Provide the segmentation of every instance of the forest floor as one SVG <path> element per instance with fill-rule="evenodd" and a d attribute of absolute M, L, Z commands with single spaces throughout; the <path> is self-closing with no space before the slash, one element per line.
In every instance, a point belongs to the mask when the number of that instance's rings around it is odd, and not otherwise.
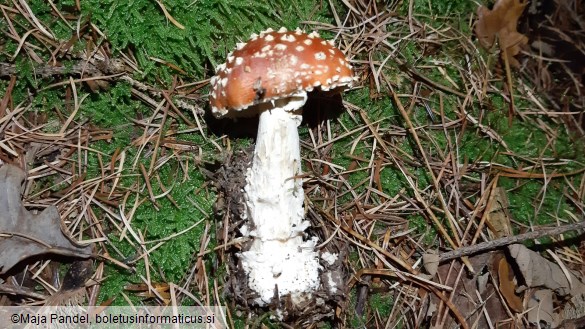
<path fill-rule="evenodd" d="M 235 45 L 267 27 L 312 30 L 331 40 L 350 58 L 359 82 L 338 98 L 314 95 L 305 107 L 304 123 L 300 129 L 306 216 L 313 226 L 306 233 L 319 238 L 319 247 L 337 254 L 344 287 L 323 306 L 286 319 L 294 327 L 401 328 L 435 327 L 488 328 L 502 327 L 580 327 L 585 321 L 585 173 L 585 36 L 585 9 L 579 1 L 559 0 L 543 3 L 514 0 L 498 0 L 489 7 L 424 0 L 374 2 L 350 0 L 324 2 L 304 1 L 261 3 L 235 0 L 163 1 L 13 1 L 0 4 L 0 305 L 226 305 L 228 327 L 281 327 L 274 310 L 249 307 L 239 302 L 232 268 L 243 243 L 233 201 L 255 134 L 257 120 L 217 120 L 208 113 L 209 78 Z"/>

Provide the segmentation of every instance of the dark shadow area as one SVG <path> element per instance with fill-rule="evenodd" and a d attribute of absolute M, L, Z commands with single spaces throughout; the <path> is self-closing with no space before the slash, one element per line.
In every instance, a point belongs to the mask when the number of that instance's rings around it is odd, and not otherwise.
<path fill-rule="evenodd" d="M 259 118 L 257 117 L 239 118 L 235 119 L 229 118 L 219 119 L 213 116 L 207 107 L 204 117 L 210 135 L 221 136 L 225 135 L 232 139 L 237 138 L 255 138 L 256 136 Z"/>
<path fill-rule="evenodd" d="M 317 127 L 327 120 L 332 120 L 338 118 L 344 111 L 342 96 L 340 93 L 334 93 L 319 91 L 314 91 L 309 94 L 307 102 L 304 107 L 303 112 L 303 120 L 302 125 L 306 125 L 312 129 Z"/>
<path fill-rule="evenodd" d="M 580 242 L 585 240 L 585 233 L 577 234 L 573 236 L 569 237 L 567 236 L 573 233 L 567 232 L 562 240 L 556 241 L 549 240 L 545 241 L 541 239 L 542 244 L 534 244 L 531 240 L 530 243 L 525 243 L 526 246 L 533 251 L 541 253 L 547 250 L 551 250 L 560 249 L 565 247 L 578 246 Z"/>
<path fill-rule="evenodd" d="M 530 1 L 520 23 L 519 31 L 529 38 L 530 51 L 533 55 L 524 61 L 522 71 L 532 82 L 541 95 L 546 98 L 557 111 L 573 113 L 572 115 L 560 116 L 576 138 L 583 138 L 585 133 L 585 71 L 585 7 L 581 1 L 561 0 L 554 1 Z"/>
<path fill-rule="evenodd" d="M 303 118 L 302 125 L 308 125 L 310 129 L 317 127 L 325 121 L 329 119 L 334 119 L 338 117 L 342 114 L 344 109 L 341 94 L 319 91 L 314 91 L 309 93 L 308 99 L 303 109 Z M 221 119 L 215 118 L 207 108 L 204 118 L 207 124 L 210 134 L 217 136 L 221 136 L 225 135 L 231 138 L 255 138 L 259 121 L 257 116 L 233 119 L 229 118 Z"/>
<path fill-rule="evenodd" d="M 5 273 L 0 278 L 9 282 L 8 278 L 13 277 L 20 284 L 14 287 L 15 292 L 22 289 L 23 295 L 14 294 L 15 298 L 19 298 L 26 296 L 26 292 L 42 293 L 37 290 L 37 283 L 32 277 L 32 273 L 27 271 L 28 266 L 40 262 L 48 260 L 52 261 L 44 270 L 41 276 L 48 282 L 58 288 L 63 287 L 67 289 L 71 289 L 80 287 L 90 278 L 93 273 L 93 259 L 85 259 L 55 254 L 41 254 L 25 258 Z M 63 273 L 63 266 L 67 266 L 67 272 Z"/>

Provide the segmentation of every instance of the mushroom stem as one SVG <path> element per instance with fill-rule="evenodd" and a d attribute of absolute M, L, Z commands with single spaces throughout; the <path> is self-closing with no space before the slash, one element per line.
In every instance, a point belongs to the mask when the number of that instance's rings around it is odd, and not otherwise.
<path fill-rule="evenodd" d="M 301 122 L 299 110 L 305 103 L 307 96 L 304 92 L 283 100 L 277 100 L 270 104 L 270 109 L 266 109 L 261 112 L 255 149 L 251 168 L 247 171 L 245 191 L 248 224 L 242 228 L 243 235 L 254 238 L 250 249 L 241 254 L 242 265 L 248 276 L 248 286 L 258 293 L 260 297 L 255 301 L 261 306 L 270 303 L 276 295 L 275 287 L 279 296 L 291 295 L 293 303 L 297 304 L 308 298 L 319 287 L 319 264 L 318 255 L 314 250 L 316 238 L 303 241 L 303 231 L 309 226 L 309 222 L 304 220 L 304 194 L 302 186 L 302 179 L 297 176 L 301 173 L 301 163 L 299 137 L 297 128 Z"/>

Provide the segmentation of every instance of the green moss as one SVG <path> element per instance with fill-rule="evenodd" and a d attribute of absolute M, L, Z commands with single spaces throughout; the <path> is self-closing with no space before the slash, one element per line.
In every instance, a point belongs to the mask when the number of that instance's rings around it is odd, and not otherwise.
<path fill-rule="evenodd" d="M 105 273 L 107 273 L 106 279 L 100 288 L 100 292 L 99 303 L 109 300 L 112 300 L 112 306 L 127 306 L 128 302 L 123 297 L 120 293 L 125 291 L 124 289 L 127 285 L 140 282 L 140 278 L 120 268 L 110 264 L 105 266 Z M 138 303 L 139 300 L 134 294 L 126 293 L 132 301 Z"/>
<path fill-rule="evenodd" d="M 357 302 L 356 289 L 354 289 L 350 292 L 349 301 L 350 306 L 348 307 L 349 315 L 349 328 L 368 328 L 372 325 L 373 317 L 372 312 L 376 312 L 379 317 L 386 320 L 392 311 L 394 301 L 390 293 L 381 293 L 371 292 L 369 293 L 366 307 L 363 317 L 358 317 L 355 311 Z M 371 287 L 367 289 L 373 290 Z"/>
<path fill-rule="evenodd" d="M 157 210 L 153 209 L 153 205 L 146 201 L 138 207 L 132 221 L 132 227 L 135 232 L 140 231 L 146 241 L 151 241 L 165 238 L 187 229 L 196 223 L 207 218 L 211 212 L 213 195 L 204 195 L 201 191 L 196 192 L 203 183 L 203 178 L 196 168 L 189 173 L 190 179 L 183 182 L 181 171 L 173 170 L 170 165 L 164 165 L 159 172 L 162 181 L 172 181 L 176 183 L 166 188 L 172 188 L 170 195 L 179 203 L 179 209 L 166 198 L 157 199 L 157 204 L 161 207 Z M 171 239 L 149 255 L 149 261 L 151 265 L 151 277 L 153 282 L 179 282 L 192 265 L 192 254 L 199 249 L 201 235 L 205 226 L 205 220 L 199 225 L 186 232 Z M 128 277 L 128 273 L 112 267 L 107 270 L 107 274 L 115 278 L 119 275 L 127 278 L 123 280 L 106 280 L 103 285 L 103 290 L 101 296 L 104 300 L 120 294 L 120 287 L 125 281 L 135 283 L 141 282 L 139 275 L 145 276 L 144 262 L 137 262 L 136 267 L 136 274 Z M 143 251 L 134 249 L 126 240 L 118 241 L 118 232 L 114 230 L 110 237 L 110 242 L 128 258 L 133 260 Z M 157 195 L 162 193 L 157 184 L 153 184 L 153 194 Z M 189 200 L 197 203 L 205 213 L 201 213 Z M 135 203 L 132 196 L 128 201 L 129 205 Z M 152 248 L 155 244 L 148 244 L 147 249 Z M 147 194 L 139 197 L 146 198 Z M 134 179 L 144 179 L 140 177 Z M 116 254 L 111 250 L 111 254 Z"/>
<path fill-rule="evenodd" d="M 416 214 L 408 217 L 409 228 L 416 228 L 416 234 L 422 234 L 424 243 L 431 245 L 435 245 L 438 234 L 438 230 L 435 227 L 434 223 L 429 223 L 429 220 L 428 220 L 420 214 Z"/>
<path fill-rule="evenodd" d="M 370 299 L 371 307 L 377 311 L 382 318 L 387 318 L 390 314 L 392 310 L 393 304 L 393 299 L 391 295 L 387 293 L 379 293 L 377 294 L 372 294 Z"/>
<path fill-rule="evenodd" d="M 278 0 L 274 2 L 268 2 L 229 0 L 181 0 L 170 2 L 163 2 L 167 11 L 184 29 L 179 28 L 168 19 L 159 5 L 155 2 L 147 0 L 138 0 L 123 2 L 112 0 L 82 1 L 82 10 L 85 15 L 92 15 L 92 19 L 101 27 L 116 51 L 132 49 L 145 76 L 151 78 L 155 76 L 168 82 L 171 74 L 178 74 L 164 65 L 156 64 L 151 58 L 157 58 L 177 66 L 191 76 L 200 76 L 224 60 L 228 52 L 232 50 L 238 40 L 247 39 L 250 33 L 262 31 L 268 27 L 277 28 L 281 26 L 292 28 L 297 27 L 303 17 L 307 18 L 315 7 L 307 2 L 289 2 Z M 322 19 L 327 7 L 317 7 L 315 18 Z"/>
<path fill-rule="evenodd" d="M 380 171 L 380 180 L 383 187 L 383 192 L 391 196 L 397 195 L 407 184 L 406 180 L 400 171 L 395 168 L 386 167 Z"/>
<path fill-rule="evenodd" d="M 510 205 L 510 211 L 514 220 L 527 225 L 541 225 L 553 223 L 559 218 L 566 218 L 565 211 L 569 211 L 574 212 L 572 205 L 568 204 L 563 195 L 563 179 L 554 179 L 549 182 L 545 191 L 542 181 L 538 180 L 527 180 L 519 181 L 508 178 L 500 178 L 500 185 L 508 190 L 508 197 Z"/>
<path fill-rule="evenodd" d="M 171 16 L 186 28 L 180 29 L 169 21 L 155 0 L 116 1 L 112 0 L 82 0 L 82 20 L 89 19 L 104 32 L 116 58 L 122 52 L 134 55 L 141 71 L 134 78 L 167 88 L 174 74 L 184 81 L 207 78 L 215 65 L 222 61 L 238 41 L 246 40 L 251 33 L 282 26 L 294 28 L 304 21 L 332 22 L 329 2 L 291 1 L 260 2 L 249 0 L 190 0 L 162 1 Z M 487 136 L 485 131 L 468 121 L 465 132 L 456 130 L 427 129 L 432 122 L 424 106 L 417 103 L 409 116 L 415 126 L 425 129 L 420 136 L 423 148 L 433 160 L 443 160 L 447 152 L 457 152 L 458 164 L 488 161 L 520 169 L 544 158 L 547 164 L 563 161 L 568 163 L 552 167 L 562 172 L 583 168 L 585 160 L 583 141 L 574 141 L 566 130 L 544 118 L 540 118 L 556 130 L 556 137 L 551 140 L 532 121 L 515 118 L 512 129 L 508 126 L 507 104 L 503 96 L 496 93 L 484 100 L 484 104 L 471 103 L 466 110 L 476 118 L 482 118 L 480 124 L 503 138 L 510 150 Z M 179 140 L 193 143 L 202 149 L 204 160 L 188 152 L 183 152 L 157 170 L 164 185 L 172 190 L 169 195 L 180 204 L 177 208 L 165 196 L 157 200 L 158 210 L 149 200 L 148 191 L 142 190 L 138 196 L 133 195 L 127 200 L 126 212 L 137 198 L 145 200 L 137 209 L 132 221 L 132 228 L 151 241 L 182 231 L 211 214 L 214 195 L 203 188 L 205 179 L 197 167 L 200 162 L 218 157 L 215 147 L 199 133 L 172 135 Z M 131 119 L 151 116 L 153 110 L 131 95 L 131 85 L 113 81 L 108 89 L 93 93 L 79 83 L 77 89 L 79 98 L 87 95 L 75 119 L 113 132 L 111 140 L 92 143 L 91 147 L 105 154 L 104 161 L 118 149 L 125 149 L 127 167 L 119 184 L 121 190 L 144 184 L 144 177 L 136 170 L 128 169 L 138 155 L 137 148 L 129 145 L 143 134 L 142 127 L 134 126 Z M 582 179 L 581 175 L 549 180 L 500 178 L 500 185 L 507 189 L 512 218 L 520 223 L 539 225 L 566 218 L 565 211 L 576 212 L 565 196 L 567 179 L 577 187 Z M 11 96 L 16 104 L 25 101 L 34 94 L 31 110 L 49 114 L 49 122 L 43 132 L 58 132 L 62 123 L 56 115 L 56 109 L 66 116 L 71 114 L 64 103 L 67 86 L 41 90 L 49 85 L 64 80 L 61 76 L 42 78 L 35 76 L 32 63 L 22 50 L 14 62 L 20 75 Z M 179 282 L 190 269 L 193 254 L 199 250 L 204 221 L 200 226 L 170 240 L 149 255 L 152 282 Z M 431 57 L 424 53 L 424 45 L 406 40 L 400 44 L 399 58 L 423 73 L 428 78 L 453 89 L 451 84 L 439 70 L 427 68 L 441 62 L 446 73 L 458 86 L 464 86 L 456 66 L 468 67 L 458 41 L 447 41 Z M 473 2 L 413 0 L 414 15 L 420 21 L 435 27 L 449 25 L 458 27 L 465 35 L 470 33 L 468 18 L 477 5 Z M 346 100 L 364 109 L 369 120 L 384 129 L 391 126 L 407 127 L 385 90 L 379 99 L 370 99 L 370 90 L 362 88 L 343 95 Z M 106 278 L 101 287 L 100 302 L 115 297 L 114 305 L 127 305 L 121 293 L 128 283 L 142 283 L 140 276 L 146 276 L 144 261 L 136 261 L 134 274 L 111 264 L 106 265 Z M 413 157 L 418 163 L 405 163 L 405 168 L 412 176 L 419 189 L 428 189 L 431 184 L 430 175 L 411 136 L 391 136 L 381 136 L 386 142 Z M 38 20 L 51 29 L 60 41 L 68 40 L 75 32 L 53 13 L 44 0 L 28 0 Z M 397 165 L 390 163 L 380 171 L 381 191 L 393 197 L 401 193 L 413 198 L 412 189 Z M 105 245 L 112 257 L 127 262 L 135 260 L 143 251 L 124 240 L 119 242 L 119 232 L 106 220 L 102 220 L 110 241 Z M 460 120 L 460 100 L 450 94 L 436 91 L 428 95 L 427 104 L 438 113 L 441 95 L 444 115 L 451 121 Z M 350 148 L 363 130 L 334 143 L 330 154 L 334 163 L 348 169 L 355 159 L 349 156 Z M 403 215 L 429 245 L 437 242 L 436 226 L 421 213 Z M 394 64 L 384 68 L 384 74 L 401 94 L 412 93 L 411 79 Z M 368 306 L 383 317 L 390 315 L 393 299 L 387 294 L 373 293 Z M 373 138 L 369 137 L 358 142 L 353 155 L 367 160 L 357 162 L 359 169 L 367 166 L 372 155 Z M 0 60 L 9 63 L 19 44 L 6 37 L 0 49 Z M 90 153 L 85 170 L 88 178 L 101 176 L 97 155 Z M 345 113 L 338 120 L 350 130 L 364 125 L 358 112 L 357 122 Z M 362 170 L 349 175 L 348 180 L 353 186 L 369 179 L 370 172 Z M 30 35 L 27 41 L 39 47 L 37 55 L 47 63 L 51 52 Z M 17 16 L 16 30 L 21 36 L 33 27 L 27 21 Z M 71 14 L 77 1 L 68 0 L 55 3 L 65 13 Z M 163 126 L 163 133 L 171 129 L 178 131 L 191 128 L 174 121 Z M 351 252 L 350 262 L 356 270 L 361 267 L 357 252 Z M 73 45 L 73 54 L 88 47 L 83 39 Z M 189 177 L 185 177 L 178 161 L 189 161 Z M 351 318 L 353 327 L 363 327 L 368 319 Z M 39 181 L 39 188 L 55 184 L 51 176 Z M 531 105 L 516 97 L 516 105 L 518 112 Z M 163 194 L 155 178 L 151 177 L 154 195 Z M 337 136 L 346 132 L 335 121 L 331 126 Z M 148 168 L 151 159 L 143 152 L 138 160 Z M 374 60 L 384 60 L 389 54 L 381 52 L 372 54 Z M 409 2 L 403 1 L 398 12 L 407 15 Z M 354 197 L 347 192 L 339 201 L 353 203 Z M 250 139 L 237 139 L 236 147 L 250 145 Z M 0 80 L 0 93 L 5 93 L 9 81 Z M 67 58 L 59 58 L 66 68 L 76 63 Z M 236 318 L 236 327 L 244 327 L 246 320 Z M 127 292 L 133 302 L 138 303 L 142 298 Z M 343 5 L 332 1 L 341 17 Z M 356 194 L 364 193 L 366 184 L 356 187 Z M 301 128 L 301 138 L 308 139 L 307 128 Z M 259 319 L 270 327 L 279 327 L 267 319 Z M 99 209 L 93 209 L 101 220 L 106 217 Z M 65 187 L 64 182 L 52 188 L 57 191 Z M 204 212 L 195 209 L 190 200 L 197 203 Z M 478 179 L 481 173 L 466 173 Z M 355 290 L 350 298 L 355 305 Z M 154 144 L 148 144 L 146 150 L 150 151 Z M 160 60 L 178 67 L 162 64 Z M 340 194 L 347 188 L 341 185 Z M 450 143 L 456 150 L 448 149 Z"/>

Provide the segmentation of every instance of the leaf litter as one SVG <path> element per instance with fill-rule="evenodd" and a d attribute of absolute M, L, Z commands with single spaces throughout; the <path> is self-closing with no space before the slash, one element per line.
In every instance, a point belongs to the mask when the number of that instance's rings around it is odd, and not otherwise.
<path fill-rule="evenodd" d="M 336 25 L 313 24 L 306 27 L 336 32 L 340 46 L 353 57 L 356 71 L 371 91 L 372 108 L 378 99 L 390 98 L 401 111 L 376 117 L 375 109 L 365 109 L 346 100 L 344 118 L 331 118 L 310 127 L 302 146 L 309 170 L 306 175 L 307 217 L 318 226 L 327 247 L 352 251 L 342 259 L 352 291 L 359 290 L 356 306 L 342 296 L 332 306 L 335 320 L 344 325 L 356 321 L 366 327 L 491 327 L 501 324 L 522 325 L 537 319 L 549 320 L 550 305 L 539 304 L 539 312 L 530 314 L 533 299 L 527 299 L 533 288 L 542 290 L 533 296 L 570 299 L 576 307 L 554 308 L 553 318 L 561 314 L 565 321 L 583 316 L 578 307 L 579 295 L 554 295 L 553 282 L 530 288 L 515 262 L 522 261 L 532 264 L 543 261 L 523 251 L 516 258 L 502 246 L 481 245 L 515 236 L 491 235 L 490 230 L 510 234 L 519 229 L 541 233 L 526 239 L 532 240 L 551 235 L 558 242 L 563 242 L 563 232 L 547 230 L 543 227 L 527 227 L 513 219 L 514 208 L 506 202 L 506 196 L 530 179 L 543 181 L 542 201 L 552 185 L 551 179 L 564 180 L 567 192 L 560 198 L 575 205 L 557 226 L 582 220 L 583 181 L 581 169 L 574 170 L 575 163 L 568 159 L 526 155 L 505 138 L 503 131 L 485 117 L 498 108 L 490 99 L 509 94 L 499 82 L 502 76 L 483 58 L 478 56 L 477 46 L 468 35 L 448 26 L 438 29 L 423 21 L 424 16 L 410 10 L 407 15 L 400 15 L 395 3 L 377 4 L 359 0 L 344 1 L 348 17 L 336 17 Z M 239 278 L 224 280 L 213 275 L 219 265 L 207 266 L 208 255 L 217 253 L 223 262 L 242 244 L 225 215 L 217 227 L 218 247 L 209 247 L 209 223 L 193 256 L 193 266 L 180 285 L 151 280 L 153 249 L 175 236 L 162 239 L 152 249 L 146 250 L 147 243 L 133 221 L 135 206 L 125 201 L 142 191 L 145 203 L 172 197 L 167 193 L 155 195 L 153 183 L 160 167 L 171 159 L 193 152 L 202 159 L 201 146 L 181 142 L 162 127 L 180 122 L 190 131 L 204 133 L 211 123 L 202 119 L 204 98 L 199 90 L 207 84 L 205 80 L 190 84 L 178 75 L 172 86 L 154 86 L 135 79 L 131 73 L 139 71 L 131 50 L 120 55 L 123 68 L 99 69 L 117 61 L 108 57 L 107 37 L 96 28 L 92 37 L 84 33 L 93 23 L 81 20 L 80 35 L 97 50 L 78 54 L 63 51 L 80 61 L 70 72 L 45 63 L 35 54 L 43 50 L 23 39 L 19 55 L 28 54 L 37 66 L 41 79 L 63 79 L 47 88 L 66 89 L 67 103 L 79 108 L 76 85 L 86 84 L 94 92 L 107 93 L 107 87 L 122 82 L 130 84 L 133 98 L 141 100 L 149 111 L 146 117 L 132 118 L 135 130 L 143 130 L 142 136 L 134 139 L 131 146 L 152 160 L 150 166 L 140 167 L 141 182 L 128 187 L 118 183 L 128 162 L 129 147 L 111 155 L 101 154 L 98 182 L 89 180 L 81 169 L 94 141 L 111 139 L 111 133 L 96 132 L 80 121 L 60 120 L 73 124 L 61 130 L 64 136 L 93 136 L 68 139 L 61 151 L 48 134 L 35 134 L 19 107 L 13 104 L 9 91 L 0 104 L 0 124 L 7 134 L 0 141 L 0 160 L 20 160 L 24 149 L 31 153 L 26 163 L 33 162 L 31 182 L 58 172 L 68 187 L 49 197 L 69 219 L 84 216 L 100 254 L 87 301 L 96 303 L 105 262 L 131 271 L 137 262 L 144 262 L 146 272 L 141 283 L 128 285 L 122 295 L 134 293 L 151 303 L 176 304 L 187 297 L 207 303 L 222 303 L 221 292 Z M 498 1 L 492 10 L 480 9 L 477 26 L 482 46 L 497 43 L 509 62 L 525 60 L 517 55 L 525 37 L 515 28 L 525 1 Z M 513 114 L 515 118 L 545 132 L 552 150 L 564 120 L 520 80 L 515 91 L 531 103 Z M 538 264 L 555 274 L 556 284 L 564 290 L 567 283 L 556 277 L 563 274 L 571 284 L 577 280 L 569 273 L 584 260 L 570 247 L 549 250 L 565 263 L 562 267 L 557 259 Z M 460 155 L 469 133 L 477 140 L 488 140 L 503 150 L 509 162 L 495 156 L 487 161 Z M 130 261 L 118 250 L 107 249 L 111 232 L 135 246 L 136 256 Z M 440 250 L 433 260 L 438 267 L 434 276 L 419 272 L 422 255 L 430 249 Z M 237 191 L 224 197 L 224 206 L 216 205 L 219 214 L 239 212 Z M 54 279 L 58 275 L 54 267 L 41 261 L 26 272 Z M 47 296 L 27 289 L 30 285 L 10 286 L 12 294 L 40 300 Z M 230 137 L 210 137 L 217 153 L 231 153 Z M 377 295 L 393 301 L 386 314 L 372 302 Z M 504 176 L 514 180 L 516 187 L 504 191 L 497 182 Z M 1 63 L 0 75 L 7 76 L 17 73 L 15 65 Z M 477 246 L 485 248 L 447 258 L 442 255 Z M 397 189 L 386 187 L 390 170 L 392 180 L 406 182 Z M 454 42 L 462 54 L 447 54 L 445 45 Z M 67 197 L 84 200 L 89 207 L 73 207 Z M 417 218 L 423 218 L 423 233 L 409 225 Z M 239 186 L 225 180 L 222 194 Z M 44 40 L 37 31 L 32 31 L 28 40 Z M 106 221 L 98 220 L 92 209 L 100 209 Z M 181 169 L 195 165 L 189 160 L 180 161 Z M 78 160 L 66 162 L 74 152 L 80 155 Z M 428 171 L 429 182 L 416 172 Z M 348 164 L 338 163 L 338 157 L 349 158 Z M 16 76 L 12 76 L 8 90 L 13 89 Z M 232 291 L 247 298 L 236 286 Z M 80 79 L 71 80 L 65 75 L 73 74 Z M 419 59 L 406 57 L 412 51 Z M 185 116 L 192 113 L 195 123 Z M 198 291 L 196 297 L 186 289 Z M 49 48 L 58 45 L 52 39 Z M 343 152 L 335 151 L 342 144 Z"/>
<path fill-rule="evenodd" d="M 565 320 L 564 313 L 558 314 L 553 312 L 553 302 L 555 297 L 559 300 L 572 301 L 565 306 L 570 309 L 574 305 L 581 308 L 584 304 L 581 302 L 585 297 L 585 282 L 581 274 L 563 268 L 559 265 L 546 259 L 538 253 L 529 249 L 523 245 L 519 244 L 508 246 L 509 253 L 517 266 L 518 274 L 526 288 L 530 289 L 528 298 L 530 310 L 528 314 L 528 320 L 532 323 L 537 323 L 543 321 L 552 326 L 556 327 L 560 325 L 560 321 Z"/>
<path fill-rule="evenodd" d="M 61 218 L 56 207 L 52 206 L 47 207 L 38 214 L 34 214 L 24 208 L 21 199 L 21 185 L 25 178 L 25 173 L 17 167 L 7 164 L 0 167 L 0 249 L 2 253 L 0 257 L 0 274 L 4 274 L 21 261 L 29 257 L 40 255 L 51 254 L 83 258 L 89 258 L 92 253 L 92 245 L 84 245 L 72 241 L 63 231 L 61 224 Z"/>
<path fill-rule="evenodd" d="M 487 49 L 491 49 L 497 41 L 498 47 L 500 48 L 502 57 L 514 67 L 520 67 L 520 62 L 515 57 L 528 42 L 528 38 L 517 31 L 518 23 L 519 19 L 528 3 L 526 0 L 497 0 L 491 10 L 484 6 L 478 7 L 477 14 L 478 18 L 475 28 L 475 32 L 482 46 Z"/>

